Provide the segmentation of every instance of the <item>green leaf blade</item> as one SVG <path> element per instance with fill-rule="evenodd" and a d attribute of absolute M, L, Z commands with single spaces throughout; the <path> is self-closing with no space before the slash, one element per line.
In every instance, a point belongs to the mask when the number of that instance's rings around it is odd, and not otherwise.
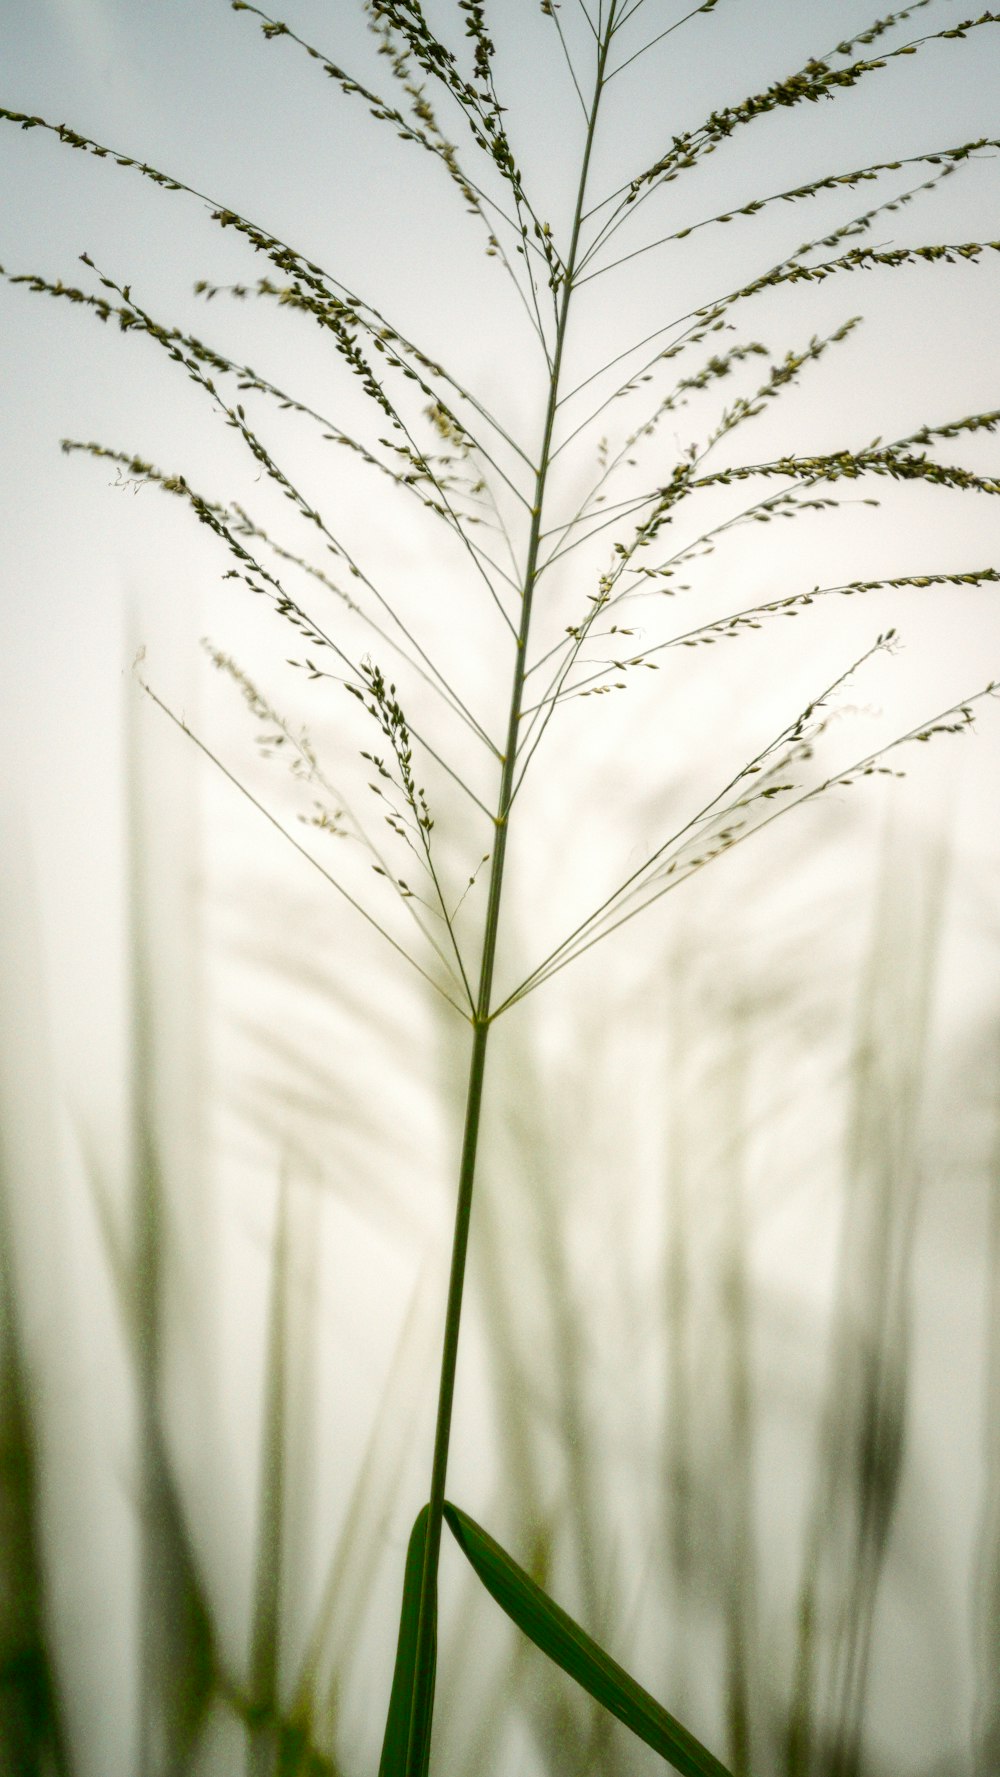
<path fill-rule="evenodd" d="M 396 1658 L 378 1777 L 405 1777 L 411 1734 L 419 1751 L 418 1771 L 425 1777 L 428 1768 L 436 1663 L 436 1607 L 428 1671 L 422 1675 L 417 1673 L 416 1664 L 418 1626 L 429 1509 L 425 1504 L 415 1519 L 408 1543 Z"/>
<path fill-rule="evenodd" d="M 685 1777 L 731 1777 L 725 1766 L 628 1674 L 512 1560 L 486 1532 L 456 1506 L 446 1502 L 443 1514 L 458 1544 L 490 1594 L 512 1620 L 546 1656 Z"/>

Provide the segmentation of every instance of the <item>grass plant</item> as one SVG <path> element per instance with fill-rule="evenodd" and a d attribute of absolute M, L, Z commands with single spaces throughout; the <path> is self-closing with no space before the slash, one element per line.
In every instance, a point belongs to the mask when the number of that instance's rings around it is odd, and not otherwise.
<path fill-rule="evenodd" d="M 64 444 L 184 503 L 230 557 L 229 577 L 271 609 L 293 673 L 348 734 L 335 767 L 228 650 L 209 643 L 211 661 L 243 695 L 265 754 L 290 766 L 302 837 L 150 681 L 144 690 L 464 1024 L 466 1082 L 432 1462 L 408 1551 L 379 1777 L 419 1777 L 432 1770 L 440 1555 L 445 1528 L 489 1595 L 542 1655 L 664 1761 L 690 1777 L 727 1777 L 724 1764 L 600 1645 L 599 1513 L 583 1463 L 575 1479 L 583 1623 L 566 1615 L 545 1580 L 545 1528 L 523 1566 L 448 1494 L 457 1373 L 485 1105 L 497 1025 L 573 964 L 625 925 L 786 813 L 902 770 L 921 745 L 970 730 L 995 681 L 846 754 L 838 742 L 845 692 L 898 644 L 889 622 L 776 716 L 763 697 L 744 754 L 703 774 L 695 740 L 656 725 L 658 703 L 735 639 L 789 663 L 775 637 L 785 618 L 819 614 L 833 598 L 963 594 L 1000 581 L 985 557 L 888 562 L 884 535 L 872 571 L 814 572 L 762 596 L 759 572 L 732 594 L 750 528 L 789 520 L 819 548 L 859 490 L 905 521 L 915 496 L 989 506 L 1000 480 L 977 456 L 1000 410 L 910 416 L 887 442 L 862 386 L 849 401 L 850 435 L 788 443 L 775 410 L 833 362 L 850 365 L 860 317 L 828 314 L 827 295 L 848 280 L 920 277 L 958 311 L 966 278 L 984 278 L 1000 241 L 937 235 L 886 245 L 887 217 L 983 170 L 1000 141 L 977 133 L 902 150 L 885 141 L 861 164 L 836 159 L 801 180 L 747 193 L 739 148 L 793 112 L 806 144 L 813 108 L 861 107 L 930 60 L 943 86 L 956 59 L 995 43 L 995 11 L 933 27 L 925 0 L 858 24 L 789 71 L 778 41 L 772 79 L 700 116 L 629 113 L 683 43 L 700 33 L 692 67 L 723 62 L 741 40 L 724 0 L 669 16 L 644 0 L 548 0 L 494 20 L 478 1 L 364 0 L 325 48 L 248 0 L 232 0 L 235 14 L 328 83 L 337 104 L 374 119 L 464 211 L 496 286 L 469 271 L 472 301 L 495 288 L 498 318 L 523 330 L 513 414 L 375 301 L 254 220 L 122 148 L 13 106 L 0 117 L 200 207 L 266 267 L 255 283 L 199 284 L 202 297 L 253 298 L 318 331 L 344 382 L 339 419 L 188 329 L 162 320 L 134 285 L 83 255 L 85 282 L 4 269 L 10 283 L 75 306 L 166 354 L 243 446 L 265 487 L 291 506 L 308 542 L 278 540 L 272 524 L 119 444 L 65 439 Z M 141 1128 L 132 1312 L 143 1412 L 145 1771 L 186 1769 L 214 1680 L 210 1617 L 189 1563 L 161 1439 L 157 1398 L 160 1186 L 154 1153 Z M 860 1237 L 873 1299 L 890 1319 L 867 1331 L 855 1389 L 831 1429 L 861 1466 L 853 1538 L 856 1590 L 845 1596 L 831 1709 L 842 1725 L 829 1773 L 856 1770 L 875 1599 L 901 1454 L 897 1408 L 905 1362 L 899 1229 L 866 1225 Z M 315 1697 L 307 1685 L 289 1719 L 279 1706 L 288 1204 L 283 1194 L 275 1246 L 263 1465 L 263 1511 L 249 1693 L 230 1696 L 250 1732 L 252 1772 L 335 1769 L 315 1747 Z M 726 1155 L 725 1367 L 734 1467 L 724 1532 L 729 1760 L 739 1777 L 755 1768 L 751 1479 L 753 1461 L 740 1154 Z M 594 887 L 558 880 L 523 969 L 505 939 L 541 776 L 606 851 L 616 835 L 592 796 L 593 775 L 609 757 L 660 802 Z M 264 435 L 274 408 L 314 428 L 378 488 L 371 525 L 414 511 L 421 572 L 395 576 L 346 511 L 328 511 Z M 576 1358 L 580 1331 L 543 1192 L 533 1205 L 563 1379 L 555 1419 L 571 1453 L 580 1447 L 585 1391 Z M 528 29 L 573 113 L 571 152 L 550 185 L 530 154 L 530 93 L 516 63 L 520 29 Z M 812 1770 L 811 1637 L 815 1556 L 802 1587 L 799 1700 L 788 1777 Z M 581 1768 L 626 1769 L 631 1755 L 598 1714 L 575 1731 Z M 866 1082 L 854 1139 L 853 1182 L 875 1168 L 864 1216 L 883 1206 L 868 1123 L 878 1089 Z M 728 228 L 737 246 L 699 282 L 661 271 Z M 176 1663 L 162 1645 L 160 1550 L 185 1594 L 167 1613 L 188 1637 Z M 673 1396 L 676 1509 L 689 1526 L 682 1388 Z M 672 1259 L 673 1360 L 682 1379 L 684 1256 Z M 739 1126 L 745 1062 L 736 1030 L 725 1092 Z M 797 327 L 792 350 L 765 343 L 769 302 Z M 804 244 L 781 238 L 777 214 L 812 217 Z M 443 601 L 467 649 L 442 639 L 431 599 Z M 903 1090 L 894 1099 L 903 1149 L 915 1104 Z M 432 289 L 439 243 L 428 227 L 424 274 Z M 787 299 L 823 309 L 811 333 Z M 648 785 L 663 733 L 675 755 Z M 631 689 L 635 728 L 612 707 Z M 715 197 L 725 161 L 733 167 L 729 197 Z M 706 616 L 697 600 L 722 592 L 726 603 Z M 813 1541 L 828 1535 L 830 1512 L 819 1508 Z M 191 1696 L 174 1672 L 202 1674 Z M 649 267 L 644 310 L 632 296 Z M 619 293 L 603 310 L 592 287 Z M 532 432 L 521 419 L 537 393 Z"/>

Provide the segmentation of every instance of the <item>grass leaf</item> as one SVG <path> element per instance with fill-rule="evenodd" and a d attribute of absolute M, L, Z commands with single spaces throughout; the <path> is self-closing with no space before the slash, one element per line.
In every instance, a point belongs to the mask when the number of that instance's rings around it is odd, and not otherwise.
<path fill-rule="evenodd" d="M 411 1531 L 407 1552 L 396 1658 L 378 1777 L 402 1777 L 406 1770 L 411 1730 L 419 1736 L 420 1756 L 416 1768 L 423 1776 L 428 1767 L 436 1662 L 436 1604 L 434 1608 L 430 1668 L 421 1681 L 416 1671 L 416 1656 L 420 1601 L 429 1511 L 425 1505 L 418 1514 Z"/>
<path fill-rule="evenodd" d="M 517 1626 L 555 1663 L 685 1777 L 730 1777 L 725 1767 L 569 1617 L 485 1531 L 456 1506 L 446 1502 L 444 1516 L 455 1537 L 483 1584 Z"/>

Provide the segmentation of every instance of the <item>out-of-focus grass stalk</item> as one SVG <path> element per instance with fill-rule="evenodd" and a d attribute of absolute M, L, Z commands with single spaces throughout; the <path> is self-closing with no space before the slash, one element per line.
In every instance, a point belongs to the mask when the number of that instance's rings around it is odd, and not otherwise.
<path fill-rule="evenodd" d="M 749 1112 L 746 1046 L 750 1039 L 748 1014 L 736 1004 L 723 1040 L 729 1047 L 723 1059 L 723 1101 L 729 1103 L 728 1138 L 722 1156 L 721 1300 L 723 1309 L 722 1336 L 726 1345 L 729 1445 L 722 1492 L 723 1517 L 726 1522 L 726 1676 L 729 1761 L 734 1777 L 749 1777 L 756 1764 L 752 1754 L 752 1701 L 760 1693 L 753 1662 L 757 1646 L 754 1474 L 754 1384 L 751 1357 L 752 1315 L 748 1257 L 749 1229 L 745 1202 L 746 1134 Z"/>
<path fill-rule="evenodd" d="M 663 1449 L 664 1482 L 663 1495 L 668 1521 L 668 1542 L 673 1578 L 681 1589 L 690 1581 L 696 1548 L 696 1525 L 693 1435 L 694 1421 L 691 1393 L 692 1333 L 691 1277 L 692 1251 L 689 1195 L 693 1188 L 686 1059 L 690 1052 L 692 1034 L 688 1011 L 682 947 L 671 955 L 668 977 L 670 982 L 662 1104 L 666 1128 L 666 1218 L 663 1291 L 667 1384 Z M 686 1637 L 678 1633 L 672 1640 L 670 1663 L 681 1696 L 689 1680 Z"/>
<path fill-rule="evenodd" d="M 920 1118 L 935 973 L 939 962 L 946 894 L 946 854 L 942 848 L 902 887 L 892 831 L 887 835 L 867 965 L 857 1008 L 858 1028 L 850 1078 L 838 1282 L 814 1492 L 808 1522 L 798 1606 L 798 1641 L 786 1746 L 787 1777 L 807 1777 L 819 1767 L 826 1777 L 854 1777 L 860 1768 L 875 1611 L 902 1476 L 906 1435 L 914 1219 L 919 1181 Z"/>
<path fill-rule="evenodd" d="M 124 1283 L 124 1325 L 131 1342 L 139 1415 L 140 1612 L 139 1617 L 139 1761 L 144 1777 L 172 1777 L 189 1769 L 218 1676 L 211 1608 L 200 1577 L 167 1452 L 161 1406 L 163 1354 L 164 1259 L 168 1240 L 155 1096 L 156 1060 L 151 989 L 154 938 L 150 929 L 141 818 L 143 791 L 140 748 L 134 726 L 128 734 L 127 759 L 131 990 L 132 1130 L 132 1172 L 130 1258 Z"/>
<path fill-rule="evenodd" d="M 704 1651 L 686 1620 L 686 1608 L 708 1587 L 718 1592 L 722 1633 L 721 1702 L 728 1735 L 728 1762 L 736 1777 L 757 1769 L 753 1733 L 761 1712 L 758 1680 L 762 1657 L 756 1598 L 757 1541 L 755 1447 L 761 1399 L 756 1391 L 752 1353 L 756 1307 L 748 1262 L 753 1220 L 746 1200 L 751 1096 L 749 1065 L 762 1008 L 740 996 L 710 995 L 707 1005 L 687 959 L 698 950 L 690 928 L 684 926 L 671 952 L 667 969 L 664 1086 L 660 1103 L 664 1126 L 664 1247 L 661 1269 L 666 1378 L 662 1423 L 662 1470 L 669 1585 L 677 1596 L 669 1669 L 680 1694 L 697 1682 Z M 712 1288 L 703 1302 L 706 1269 L 713 1274 Z"/>
<path fill-rule="evenodd" d="M 537 1266 L 539 1295 L 547 1311 L 553 1387 L 551 1418 L 565 1466 L 560 1516 L 565 1541 L 571 1545 L 583 1618 L 600 1638 L 607 1638 L 613 1607 L 606 1585 L 599 1584 L 599 1574 L 611 1564 L 598 1561 L 596 1552 L 608 1546 L 599 1500 L 602 1490 L 586 1398 L 587 1316 L 581 1310 L 570 1262 L 565 1225 L 572 1182 L 567 1176 L 567 1156 L 573 1154 L 568 1130 L 553 1127 L 553 1106 L 544 1103 L 538 1089 L 541 1070 L 534 1058 L 519 1058 L 516 1081 L 510 1081 L 514 1139 L 513 1174 L 517 1181 L 523 1228 L 529 1228 Z M 585 1715 L 569 1706 L 560 1710 L 558 1692 L 549 1705 L 548 1735 L 555 1734 L 563 1748 L 576 1742 L 582 1772 L 599 1769 L 608 1777 L 621 1773 L 623 1750 L 608 1713 L 582 1699 Z"/>
<path fill-rule="evenodd" d="M 286 1351 L 289 1248 L 288 1184 L 283 1177 L 279 1189 L 273 1246 L 271 1292 L 265 1362 L 255 1586 L 250 1657 L 250 1742 L 247 1777 L 274 1777 L 279 1748 L 274 1725 L 280 1713 L 280 1660 L 283 1583 L 286 1411 Z"/>
<path fill-rule="evenodd" d="M 47 1623 L 38 1469 L 29 1389 L 24 1371 L 18 1327 L 12 1263 L 3 1192 L 0 1188 L 0 1771 L 13 1777 L 71 1777 L 72 1770 L 59 1695 L 57 1663 Z"/>
<path fill-rule="evenodd" d="M 993 1148 L 987 1174 L 985 1365 L 980 1519 L 974 1557 L 974 1626 L 976 1678 L 972 1756 L 974 1777 L 991 1777 L 1000 1767 L 1000 1094 L 994 1086 L 995 1119 Z M 1000 1044 L 993 1043 L 994 1082 L 1000 1074 Z"/>

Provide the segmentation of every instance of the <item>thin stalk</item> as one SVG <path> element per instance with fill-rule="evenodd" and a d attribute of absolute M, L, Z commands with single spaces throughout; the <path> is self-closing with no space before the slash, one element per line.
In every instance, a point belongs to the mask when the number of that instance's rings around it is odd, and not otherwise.
<path fill-rule="evenodd" d="M 599 42 L 594 94 L 590 109 L 551 367 L 548 399 L 535 484 L 507 731 L 495 825 L 496 830 L 473 1031 L 439 1387 L 439 1392 L 415 1656 L 416 1686 L 423 1686 L 422 1676 L 428 1669 L 435 1631 L 437 1580 L 462 1304 L 489 1032 L 493 1016 L 491 1005 L 508 830 L 508 817 L 514 790 L 517 749 L 533 597 L 538 571 L 542 512 L 558 403 L 559 383 L 583 213 L 588 173 L 617 0 L 611 0 L 607 24 Z M 423 1740 L 423 1708 L 415 1708 L 412 1713 L 405 1777 L 420 1777 Z"/>

